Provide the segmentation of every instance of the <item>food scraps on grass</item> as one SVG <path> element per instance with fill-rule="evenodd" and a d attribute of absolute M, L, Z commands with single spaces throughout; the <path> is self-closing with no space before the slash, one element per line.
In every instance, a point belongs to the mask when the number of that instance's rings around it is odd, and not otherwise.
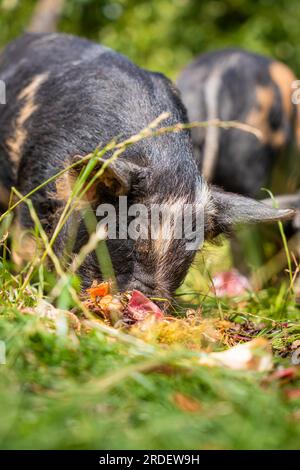
<path fill-rule="evenodd" d="M 211 344 L 218 342 L 231 346 L 230 333 L 234 324 L 228 321 L 212 319 L 204 319 L 200 316 L 189 316 L 185 318 L 178 318 L 165 315 L 158 306 L 141 292 L 136 290 L 120 294 L 113 294 L 109 283 L 103 283 L 88 290 L 89 297 L 86 301 L 86 306 L 115 326 L 119 324 L 130 326 L 131 333 L 148 342 L 167 344 L 181 344 L 190 349 L 206 352 L 199 360 L 199 364 L 209 366 L 219 366 L 239 370 L 269 371 L 273 368 L 273 363 L 270 343 L 262 338 L 256 338 L 243 344 L 238 344 L 222 352 L 210 352 Z M 226 331 L 229 331 L 229 338 L 226 342 Z"/>
<path fill-rule="evenodd" d="M 112 283 L 108 282 L 104 282 L 87 289 L 88 298 L 84 301 L 86 307 L 98 315 L 102 316 L 105 320 L 115 326 L 119 323 L 127 325 L 132 325 L 138 322 L 144 321 L 147 317 L 151 317 L 155 320 L 160 320 L 164 318 L 164 314 L 160 308 L 151 300 L 138 290 L 134 290 L 130 292 L 118 293 L 114 293 L 112 287 Z"/>
<path fill-rule="evenodd" d="M 119 293 L 114 293 L 111 283 L 106 282 L 99 285 L 93 285 L 88 291 L 84 303 L 87 308 L 103 318 L 106 322 L 115 326 L 122 325 L 130 329 L 130 333 L 146 341 L 167 345 L 174 344 L 181 344 L 187 348 L 198 352 L 199 356 L 197 360 L 198 365 L 205 366 L 224 367 L 236 370 L 262 371 L 270 371 L 273 367 L 273 361 L 270 343 L 265 338 L 256 338 L 246 343 L 236 345 L 224 351 L 218 352 L 211 352 L 211 345 L 215 343 L 232 346 L 231 334 L 234 324 L 226 320 L 214 319 L 205 319 L 195 310 L 193 316 L 189 310 L 186 318 L 179 318 L 168 316 L 151 300 L 139 291 L 135 290 L 131 292 Z M 53 320 L 57 327 L 57 332 L 62 331 L 61 319 L 67 318 L 74 323 L 73 327 L 80 333 L 80 321 L 74 314 L 57 309 L 42 299 L 35 308 L 27 309 L 23 313 L 37 314 L 41 317 Z M 281 372 L 277 372 L 274 379 L 292 378 L 295 370 L 291 368 Z M 177 403 L 186 406 L 186 400 L 177 397 Z M 290 399 L 298 398 L 298 391 L 290 394 Z"/>

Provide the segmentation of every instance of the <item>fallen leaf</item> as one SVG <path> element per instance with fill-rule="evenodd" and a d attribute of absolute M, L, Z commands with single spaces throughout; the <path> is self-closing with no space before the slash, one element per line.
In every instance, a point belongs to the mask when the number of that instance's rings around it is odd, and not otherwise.
<path fill-rule="evenodd" d="M 290 368 L 285 368 L 279 369 L 275 371 L 264 380 L 264 382 L 268 382 L 269 383 L 276 380 L 279 380 L 285 383 L 289 382 L 297 376 L 297 369 L 294 367 L 288 367 Z"/>
<path fill-rule="evenodd" d="M 200 364 L 210 366 L 222 366 L 236 370 L 249 370 L 261 372 L 271 370 L 273 366 L 272 356 L 270 344 L 266 339 L 261 338 L 257 338 L 244 344 L 240 344 L 224 351 L 220 352 L 215 352 L 209 353 L 199 359 Z"/>
<path fill-rule="evenodd" d="M 288 398 L 290 400 L 295 400 L 300 399 L 300 388 L 296 389 L 293 389 L 285 390 L 284 395 L 285 393 L 286 398 Z"/>
<path fill-rule="evenodd" d="M 300 348 L 300 340 L 295 340 L 291 345 L 291 349 L 294 350 Z"/>
<path fill-rule="evenodd" d="M 298 410 L 297 410 L 294 412 L 293 412 L 291 416 L 293 420 L 298 421 L 300 421 L 300 409 Z"/>
<path fill-rule="evenodd" d="M 96 300 L 98 296 L 99 297 L 103 297 L 111 293 L 111 283 L 108 281 L 106 281 L 91 287 L 92 288 L 87 289 L 87 293 L 88 293 L 92 300 Z"/>
<path fill-rule="evenodd" d="M 180 410 L 193 413 L 198 412 L 201 410 L 201 405 L 197 400 L 192 397 L 182 393 L 176 392 L 172 397 L 173 400 L 175 404 Z"/>

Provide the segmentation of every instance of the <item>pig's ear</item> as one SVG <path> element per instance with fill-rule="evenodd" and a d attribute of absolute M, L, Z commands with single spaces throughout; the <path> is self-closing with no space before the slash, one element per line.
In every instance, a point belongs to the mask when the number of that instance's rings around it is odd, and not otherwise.
<path fill-rule="evenodd" d="M 128 194 L 131 189 L 133 182 L 137 174 L 140 170 L 139 166 L 133 163 L 123 159 L 118 158 L 107 164 L 106 160 L 101 162 L 106 166 L 103 173 L 100 178 L 101 182 L 116 195 L 124 195 Z"/>
<path fill-rule="evenodd" d="M 273 208 L 263 203 L 250 198 L 231 193 L 223 192 L 217 189 L 212 189 L 212 193 L 213 203 L 216 209 L 216 223 L 224 228 L 229 227 L 235 224 L 246 223 L 274 222 L 287 219 L 291 219 L 295 215 L 295 211 L 291 209 L 279 209 Z"/>
<path fill-rule="evenodd" d="M 117 195 L 126 195 L 130 190 L 134 179 L 137 174 L 140 170 L 139 166 L 129 161 L 122 158 L 117 158 L 109 162 L 103 158 L 99 158 L 99 162 L 93 172 L 93 175 L 104 166 L 103 170 L 104 170 L 95 184 L 95 188 L 101 184 L 111 191 L 112 194 Z M 78 161 L 82 160 L 82 156 L 75 156 L 72 161 Z M 84 161 L 82 165 L 87 165 L 88 161 Z M 79 166 L 78 168 L 79 170 L 83 167 Z"/>

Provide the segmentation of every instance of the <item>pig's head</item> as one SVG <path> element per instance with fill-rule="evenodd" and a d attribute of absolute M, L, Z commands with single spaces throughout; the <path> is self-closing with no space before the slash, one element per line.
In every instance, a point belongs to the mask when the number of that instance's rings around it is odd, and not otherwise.
<path fill-rule="evenodd" d="M 247 223 L 272 222 L 291 217 L 294 211 L 274 209 L 252 199 L 230 193 L 226 193 L 217 188 L 208 186 L 193 166 L 194 173 L 188 172 L 185 180 L 182 174 L 174 169 L 141 167 L 124 159 L 119 159 L 112 163 L 107 170 L 106 177 L 98 190 L 97 200 L 101 203 L 110 203 L 116 210 L 116 237 L 112 238 L 108 230 L 107 243 L 112 261 L 119 290 L 130 290 L 137 289 L 150 296 L 169 298 L 182 282 L 197 252 L 206 240 L 210 240 L 222 232 L 228 232 L 234 224 Z M 101 274 L 96 256 L 93 252 L 86 259 L 80 270 L 84 288 L 88 287 L 93 280 L 101 281 Z M 108 206 L 102 206 L 103 210 L 99 212 L 100 222 L 107 226 L 106 210 Z M 124 223 L 119 218 L 120 208 L 123 216 L 129 214 L 125 223 L 126 234 L 124 237 Z M 123 239 L 118 238 L 123 230 Z M 178 224 L 181 228 L 178 233 Z"/>

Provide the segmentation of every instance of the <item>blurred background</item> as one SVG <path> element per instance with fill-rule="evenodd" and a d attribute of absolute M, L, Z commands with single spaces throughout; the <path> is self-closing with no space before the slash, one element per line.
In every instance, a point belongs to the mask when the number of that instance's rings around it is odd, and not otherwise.
<path fill-rule="evenodd" d="M 174 79 L 182 68 L 199 53 L 222 47 L 237 46 L 272 56 L 288 64 L 296 73 L 300 73 L 300 5 L 298 0 L 241 0 L 144 0 L 65 0 L 62 16 L 58 25 L 58 30 L 84 36 L 100 42 L 121 52 L 141 66 L 162 72 Z M 0 47 L 24 31 L 30 22 L 34 7 L 38 2 L 34 0 L 0 0 Z"/>

